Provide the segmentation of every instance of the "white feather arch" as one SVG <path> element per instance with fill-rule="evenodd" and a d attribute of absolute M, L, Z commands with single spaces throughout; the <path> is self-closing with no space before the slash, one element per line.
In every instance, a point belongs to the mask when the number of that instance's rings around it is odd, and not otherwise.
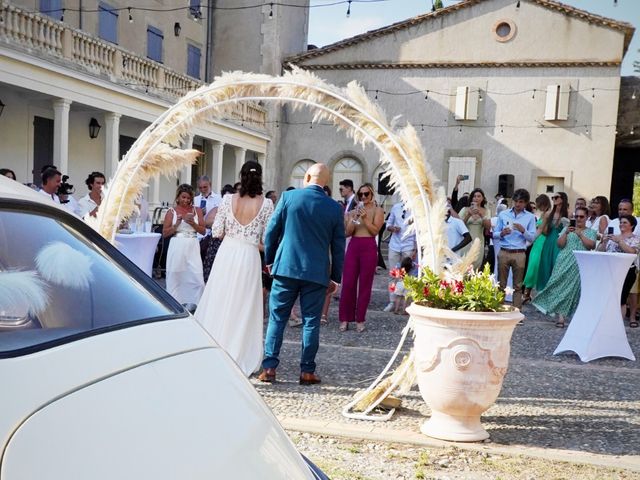
<path fill-rule="evenodd" d="M 199 153 L 195 150 L 183 150 L 178 147 L 186 138 L 194 123 L 205 118 L 221 118 L 228 114 L 236 102 L 257 100 L 293 103 L 294 108 L 308 106 L 314 110 L 313 122 L 330 121 L 358 144 L 375 146 L 381 152 L 381 162 L 387 166 L 392 183 L 413 214 L 419 249 L 423 253 L 422 262 L 436 272 L 441 271 L 443 260 L 448 251 L 444 226 L 446 201 L 443 189 L 437 183 L 426 160 L 424 152 L 416 131 L 410 124 L 398 130 L 389 124 L 383 112 L 356 82 L 352 82 L 344 89 L 328 84 L 311 73 L 292 66 L 291 71 L 280 77 L 234 72 L 217 77 L 214 82 L 186 95 L 145 130 L 130 149 L 105 189 L 105 197 L 99 210 L 96 227 L 103 236 L 113 242 L 120 220 L 129 216 L 134 210 L 134 200 L 147 185 L 150 178 L 158 174 L 170 175 L 193 163 Z"/>

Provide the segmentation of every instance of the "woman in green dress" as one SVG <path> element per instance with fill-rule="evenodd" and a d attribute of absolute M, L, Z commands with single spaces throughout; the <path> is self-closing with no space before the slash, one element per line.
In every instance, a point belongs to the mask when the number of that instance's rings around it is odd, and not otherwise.
<path fill-rule="evenodd" d="M 540 291 L 533 302 L 534 306 L 544 314 L 558 314 L 556 326 L 562 329 L 565 325 L 565 318 L 572 315 L 576 310 L 580 296 L 580 275 L 574 251 L 589 250 L 595 248 L 597 235 L 596 231 L 586 227 L 586 220 L 588 213 L 586 208 L 580 207 L 575 210 L 575 226 L 570 225 L 563 229 L 557 240 L 557 244 L 560 250 L 553 272 L 544 289 Z"/>
<path fill-rule="evenodd" d="M 531 290 L 536 288 L 539 268 L 542 251 L 546 239 L 546 235 L 542 231 L 542 225 L 545 214 L 551 209 L 551 203 L 549 197 L 544 194 L 540 194 L 535 201 L 537 211 L 541 213 L 536 225 L 537 227 L 536 237 L 529 254 L 527 270 L 523 283 L 524 290 L 523 295 L 523 303 L 527 302 L 531 300 Z"/>
<path fill-rule="evenodd" d="M 479 188 L 475 188 L 469 195 L 471 201 L 469 206 L 462 208 L 457 216 L 464 221 L 473 240 L 478 239 L 481 243 L 481 254 L 474 262 L 474 270 L 481 270 L 483 265 L 485 246 L 485 242 L 484 231 L 491 228 L 491 215 L 486 207 L 487 201 L 485 196 L 483 190 Z M 469 249 L 471 244 L 458 252 L 462 257 Z"/>
<path fill-rule="evenodd" d="M 542 291 L 546 286 L 548 281 L 551 276 L 559 251 L 557 240 L 560 233 L 569 222 L 568 217 L 568 198 L 565 192 L 558 192 L 552 196 L 553 209 L 544 216 L 542 227 L 542 231 L 546 236 L 540 258 L 536 288 L 538 292 Z"/>

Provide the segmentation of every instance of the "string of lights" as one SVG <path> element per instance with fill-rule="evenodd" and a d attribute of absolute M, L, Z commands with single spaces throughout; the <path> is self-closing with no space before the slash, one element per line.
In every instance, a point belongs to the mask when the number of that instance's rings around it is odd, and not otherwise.
<path fill-rule="evenodd" d="M 392 91 L 381 89 L 366 89 L 366 93 L 374 94 L 374 98 L 378 99 L 380 95 L 399 96 L 424 95 L 426 101 L 431 96 L 453 97 L 457 96 L 455 92 L 444 92 L 435 90 L 427 89 L 403 91 Z M 531 95 L 531 99 L 535 99 L 536 94 L 546 94 L 546 89 L 529 89 L 514 91 L 509 91 L 485 90 L 478 88 L 477 90 L 480 95 L 487 94 L 504 96 Z M 570 93 L 590 92 L 593 99 L 595 97 L 596 92 L 619 92 L 620 90 L 615 88 L 593 87 L 572 89 Z M 630 98 L 634 101 L 637 98 L 635 90 Z M 482 97 L 480 97 L 479 101 L 482 101 Z"/>
<path fill-rule="evenodd" d="M 53 9 L 31 10 L 24 10 L 29 13 L 58 14 L 62 15 L 61 21 L 64 21 L 64 14 L 68 12 L 85 13 L 99 13 L 103 11 L 116 12 L 127 11 L 129 18 L 129 22 L 133 19 L 132 12 L 138 11 L 145 12 L 155 12 L 168 13 L 185 10 L 192 12 L 193 16 L 203 20 L 202 11 L 233 11 L 257 9 L 261 9 L 265 7 L 270 7 L 272 13 L 274 7 L 286 7 L 308 9 L 312 9 L 336 6 L 339 5 L 347 5 L 347 17 L 351 16 L 351 5 L 359 3 L 364 4 L 385 3 L 392 0 L 335 0 L 324 3 L 305 5 L 290 3 L 283 1 L 276 1 L 262 2 L 249 5 L 224 7 L 213 4 L 202 4 L 195 6 L 188 4 L 184 6 L 176 7 L 157 8 L 149 7 L 130 6 L 103 8 L 89 8 L 85 9 L 69 7 Z"/>

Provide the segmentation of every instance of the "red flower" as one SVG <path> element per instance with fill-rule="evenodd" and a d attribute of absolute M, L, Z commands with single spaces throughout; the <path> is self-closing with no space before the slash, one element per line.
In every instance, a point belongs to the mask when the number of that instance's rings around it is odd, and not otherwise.
<path fill-rule="evenodd" d="M 426 298 L 428 296 L 430 292 L 428 286 L 425 286 L 423 289 L 423 294 Z"/>
<path fill-rule="evenodd" d="M 404 270 L 402 269 L 395 268 L 390 271 L 390 276 L 393 278 L 400 279 L 404 277 Z"/>
<path fill-rule="evenodd" d="M 390 283 L 388 289 L 389 287 L 389 292 L 394 293 L 396 289 L 396 287 L 395 283 Z"/>
<path fill-rule="evenodd" d="M 454 281 L 452 289 L 454 293 L 456 293 L 460 294 L 463 292 L 464 288 L 464 284 L 460 281 Z"/>
<path fill-rule="evenodd" d="M 450 283 L 444 280 L 441 280 L 440 283 L 440 287 L 441 289 L 445 289 L 449 287 Z"/>

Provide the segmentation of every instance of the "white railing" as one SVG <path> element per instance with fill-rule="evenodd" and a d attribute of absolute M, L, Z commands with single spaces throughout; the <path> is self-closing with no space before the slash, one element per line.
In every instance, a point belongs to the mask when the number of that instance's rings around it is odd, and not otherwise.
<path fill-rule="evenodd" d="M 114 82 L 174 101 L 187 93 L 201 86 L 202 82 L 168 68 L 161 64 L 135 54 L 83 32 L 72 28 L 63 23 L 41 14 L 29 12 L 13 5 L 9 5 L 0 0 L 0 42 L 25 49 L 29 52 L 36 51 L 40 57 L 47 55 L 72 61 L 78 66 L 95 74 L 105 74 Z M 231 116 L 236 123 L 249 125 L 256 128 L 265 129 L 266 110 L 254 103 L 244 103 L 234 106 Z"/>

